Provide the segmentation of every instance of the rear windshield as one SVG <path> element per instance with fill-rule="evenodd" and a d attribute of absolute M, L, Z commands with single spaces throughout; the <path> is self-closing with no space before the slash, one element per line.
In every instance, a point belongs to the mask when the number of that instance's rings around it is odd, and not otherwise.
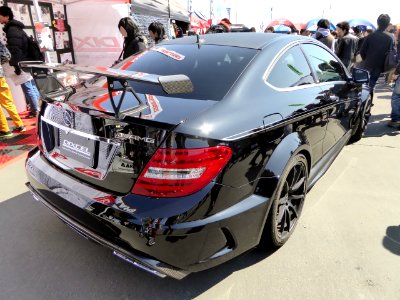
<path fill-rule="evenodd" d="M 219 100 L 223 98 L 248 64 L 257 52 L 257 50 L 244 48 L 212 45 L 203 45 L 199 47 L 196 43 L 192 45 L 170 45 L 158 46 L 129 59 L 122 64 L 122 68 L 127 70 L 160 75 L 164 75 L 183 74 L 188 76 L 192 81 L 194 89 L 193 93 L 183 94 L 179 94 L 179 98 L 185 98 L 207 100 Z M 167 95 L 159 85 L 130 81 L 131 85 L 136 92 L 143 94 L 150 94 L 154 95 L 175 97 L 178 95 Z"/>

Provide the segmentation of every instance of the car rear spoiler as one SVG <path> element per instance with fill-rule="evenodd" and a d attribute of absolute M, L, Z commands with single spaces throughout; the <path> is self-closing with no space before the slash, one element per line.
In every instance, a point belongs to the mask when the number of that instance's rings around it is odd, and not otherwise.
<path fill-rule="evenodd" d="M 136 111 L 140 111 L 147 107 L 128 83 L 130 80 L 149 83 L 152 84 L 159 84 L 167 94 L 172 94 L 189 93 L 193 92 L 193 85 L 189 77 L 182 74 L 161 76 L 159 75 L 140 72 L 129 71 L 99 66 L 83 66 L 72 64 L 46 63 L 34 61 L 24 61 L 19 63 L 19 66 L 23 69 L 28 69 L 34 78 L 43 78 L 43 73 L 47 77 L 51 70 L 89 74 L 99 76 L 103 76 L 107 78 L 108 92 L 115 115 L 119 120 L 120 116 L 120 109 L 125 96 L 126 92 L 131 92 L 140 104 L 133 109 Z M 117 91 L 122 91 L 121 98 L 118 104 L 115 103 L 113 95 Z M 116 81 L 120 83 L 120 86 L 114 84 Z M 43 70 L 48 70 L 44 72 Z"/>

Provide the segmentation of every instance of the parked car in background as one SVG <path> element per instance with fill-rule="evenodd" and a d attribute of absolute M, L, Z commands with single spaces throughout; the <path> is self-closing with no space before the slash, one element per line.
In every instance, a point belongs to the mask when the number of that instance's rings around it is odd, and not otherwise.
<path fill-rule="evenodd" d="M 331 51 L 314 39 L 300 36 L 246 33 L 231 33 L 188 37 L 167 41 L 128 59 L 113 68 L 52 65 L 30 65 L 36 77 L 43 96 L 38 122 L 38 147 L 29 153 L 26 163 L 28 185 L 34 197 L 43 203 L 68 225 L 82 235 L 112 249 L 117 256 L 156 275 L 181 279 L 190 273 L 212 268 L 255 247 L 281 247 L 292 234 L 300 217 L 307 192 L 326 171 L 344 146 L 361 138 L 369 117 L 371 104 L 367 84 L 368 72 L 354 68 L 352 75 Z M 96 76 L 80 87 L 66 88 L 56 84 L 53 73 L 39 72 L 47 69 L 88 73 Z"/>

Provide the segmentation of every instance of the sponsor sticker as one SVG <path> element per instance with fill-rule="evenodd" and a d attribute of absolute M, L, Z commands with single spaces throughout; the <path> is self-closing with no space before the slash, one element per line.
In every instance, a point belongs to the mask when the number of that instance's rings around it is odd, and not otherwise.
<path fill-rule="evenodd" d="M 165 55 L 173 59 L 178 61 L 182 61 L 185 57 L 185 56 L 177 52 L 170 50 L 167 49 L 162 47 L 157 47 L 159 48 L 152 48 L 151 51 L 155 51 Z"/>
<path fill-rule="evenodd" d="M 159 101 L 156 96 L 147 94 L 145 96 L 150 110 L 150 114 L 144 115 L 143 114 L 142 118 L 147 119 L 153 119 L 163 110 L 161 106 Z"/>
<path fill-rule="evenodd" d="M 75 168 L 75 170 L 79 172 L 89 176 L 97 179 L 101 179 L 102 177 L 102 173 L 98 171 L 92 169 L 84 168 Z"/>
<path fill-rule="evenodd" d="M 95 201 L 101 203 L 105 205 L 113 205 L 115 202 L 116 197 L 114 196 L 108 195 L 110 196 L 106 196 L 98 197 L 94 198 Z"/>
<path fill-rule="evenodd" d="M 51 155 L 52 158 L 57 159 L 59 158 L 63 160 L 67 160 L 68 158 L 64 155 L 60 154 L 62 153 L 57 152 L 53 152 Z"/>

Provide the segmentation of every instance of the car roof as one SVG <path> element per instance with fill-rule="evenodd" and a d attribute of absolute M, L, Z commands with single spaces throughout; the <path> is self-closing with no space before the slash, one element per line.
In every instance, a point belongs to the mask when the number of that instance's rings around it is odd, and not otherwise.
<path fill-rule="evenodd" d="M 254 49 L 262 49 L 272 42 L 278 41 L 282 41 L 291 42 L 297 40 L 310 39 L 305 37 L 297 35 L 280 34 L 272 33 L 265 33 L 243 32 L 237 32 L 235 33 L 223 33 L 213 34 L 199 35 L 202 44 L 207 45 L 214 45 L 227 46 L 240 47 Z M 163 41 L 161 44 L 167 45 L 168 44 L 193 44 L 197 43 L 197 37 L 196 35 L 190 36 L 176 39 Z"/>

